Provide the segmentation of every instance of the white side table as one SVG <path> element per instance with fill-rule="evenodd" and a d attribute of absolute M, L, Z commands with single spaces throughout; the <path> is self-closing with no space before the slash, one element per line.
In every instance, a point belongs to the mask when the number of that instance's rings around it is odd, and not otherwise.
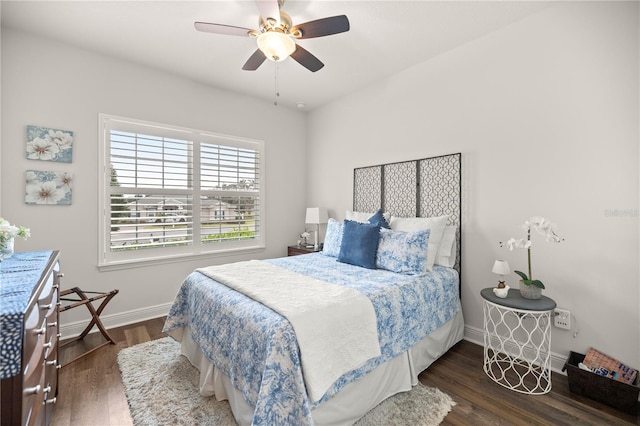
<path fill-rule="evenodd" d="M 550 349 L 552 313 L 556 306 L 555 301 L 543 295 L 539 300 L 524 299 L 518 289 L 510 289 L 506 298 L 498 298 L 493 292 L 493 288 L 485 288 L 480 292 L 483 299 L 484 325 L 484 372 L 498 384 L 515 391 L 531 395 L 547 394 L 551 389 L 551 364 Z"/>

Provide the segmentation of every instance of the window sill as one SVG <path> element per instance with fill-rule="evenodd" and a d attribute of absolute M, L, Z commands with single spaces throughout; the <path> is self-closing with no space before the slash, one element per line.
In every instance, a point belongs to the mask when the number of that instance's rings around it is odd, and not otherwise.
<path fill-rule="evenodd" d="M 118 270 L 129 269 L 161 265 L 169 263 L 174 263 L 206 259 L 228 257 L 251 253 L 258 253 L 264 251 L 266 247 L 262 246 L 243 248 L 220 251 L 213 251 L 196 254 L 183 254 L 149 258 L 113 261 L 108 263 L 100 263 L 96 266 L 100 272 L 106 272 Z"/>

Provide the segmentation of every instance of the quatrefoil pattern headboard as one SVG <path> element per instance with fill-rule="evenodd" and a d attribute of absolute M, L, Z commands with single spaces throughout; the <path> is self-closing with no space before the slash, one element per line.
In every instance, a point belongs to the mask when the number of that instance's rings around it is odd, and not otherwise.
<path fill-rule="evenodd" d="M 394 216 L 401 217 L 427 217 L 449 215 L 449 225 L 457 226 L 456 239 L 458 251 L 454 268 L 461 274 L 461 218 L 462 214 L 461 163 L 461 153 L 447 155 L 402 162 L 391 163 L 354 169 L 354 177 L 353 210 L 373 212 L 380 208 Z"/>

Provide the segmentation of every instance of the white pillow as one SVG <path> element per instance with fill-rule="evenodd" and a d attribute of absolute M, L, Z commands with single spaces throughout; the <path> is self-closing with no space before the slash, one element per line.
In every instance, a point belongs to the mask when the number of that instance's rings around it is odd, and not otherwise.
<path fill-rule="evenodd" d="M 354 221 L 362 223 L 367 223 L 368 221 L 376 212 L 356 212 L 347 210 L 346 213 L 345 218 L 348 220 Z M 388 221 L 390 220 L 390 214 L 387 212 L 383 213 L 384 218 Z"/>
<path fill-rule="evenodd" d="M 420 217 L 406 218 L 401 218 L 392 216 L 389 221 L 392 230 L 412 232 L 428 228 L 431 230 L 428 244 L 426 270 L 432 271 L 442 239 L 449 217 L 449 215 L 444 216 L 424 218 Z"/>
<path fill-rule="evenodd" d="M 456 262 L 457 250 L 456 233 L 457 227 L 453 225 L 447 225 L 444 230 L 443 235 L 436 257 L 434 264 L 443 266 L 453 268 Z"/>

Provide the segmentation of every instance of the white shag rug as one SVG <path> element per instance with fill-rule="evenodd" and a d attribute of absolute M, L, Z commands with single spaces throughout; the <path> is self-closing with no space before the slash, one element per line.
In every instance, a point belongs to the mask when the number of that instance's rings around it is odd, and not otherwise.
<path fill-rule="evenodd" d="M 236 424 L 229 405 L 227 401 L 216 401 L 215 397 L 203 397 L 198 393 L 199 373 L 180 352 L 179 343 L 168 337 L 126 348 L 120 351 L 117 358 L 133 422 L 135 426 L 170 425 L 196 425 L 229 426 Z M 357 422 L 357 426 L 421 425 L 428 426 L 440 424 L 455 403 L 449 396 L 437 389 L 418 384 L 411 391 L 398 394 L 384 401 Z"/>

